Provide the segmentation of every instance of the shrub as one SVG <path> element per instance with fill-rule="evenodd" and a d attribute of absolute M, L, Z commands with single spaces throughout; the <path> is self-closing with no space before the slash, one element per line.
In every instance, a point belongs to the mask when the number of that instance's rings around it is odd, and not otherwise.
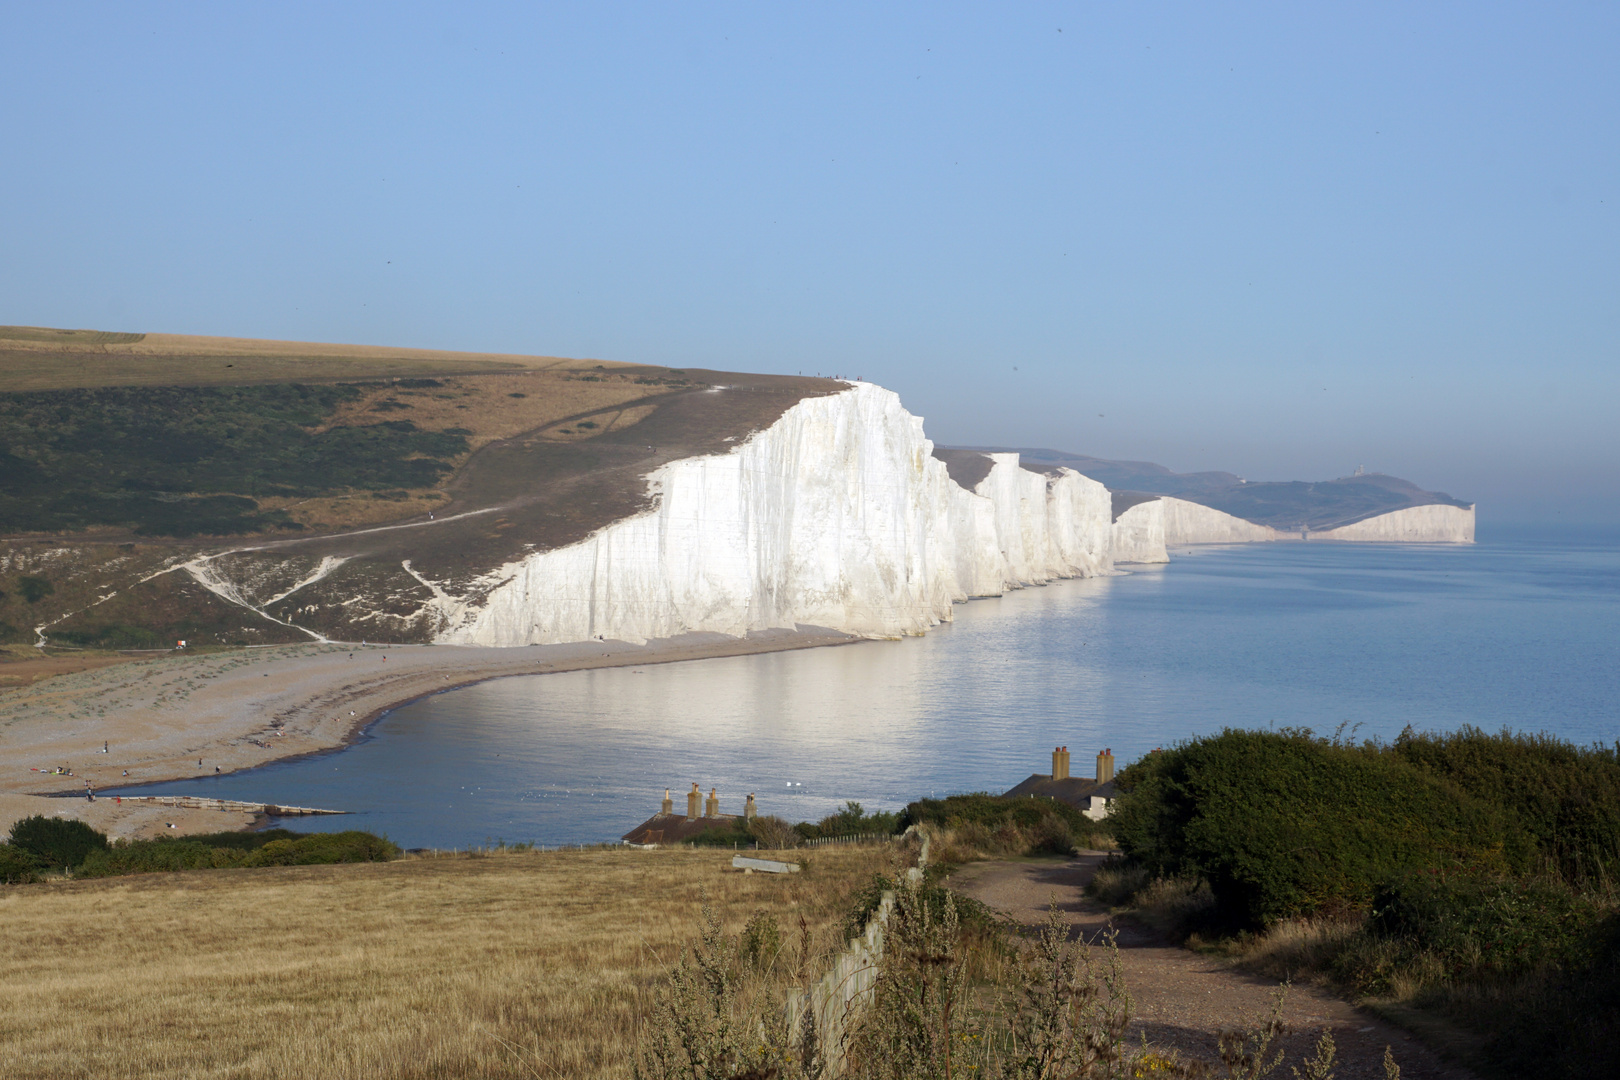
<path fill-rule="evenodd" d="M 246 867 L 327 864 L 392 860 L 400 856 L 399 848 L 389 841 L 366 832 L 352 830 L 335 833 L 319 833 L 271 841 L 248 854 L 239 864 Z"/>
<path fill-rule="evenodd" d="M 1438 958 L 1449 975 L 1515 974 L 1546 964 L 1576 960 L 1591 926 L 1596 922 L 1600 911 L 1591 899 L 1559 881 L 1541 879 L 1518 880 L 1469 872 L 1424 871 L 1410 874 L 1380 892 L 1369 924 L 1373 932 L 1423 948 Z"/>
<path fill-rule="evenodd" d="M 275 828 L 253 831 L 231 831 L 193 835 L 185 839 L 214 848 L 225 848 L 243 851 L 254 850 L 276 840 L 292 840 L 307 835 L 283 828 Z"/>
<path fill-rule="evenodd" d="M 944 851 L 936 857 L 952 862 L 952 851 L 962 858 L 1001 854 L 1072 854 L 1077 847 L 1101 843 L 1107 829 L 1065 802 L 1041 798 L 1012 798 L 981 793 L 922 800 L 908 804 L 896 825 L 897 830 L 926 822 L 946 829 Z"/>
<path fill-rule="evenodd" d="M 876 834 L 891 834 L 902 830 L 903 826 L 899 826 L 900 815 L 892 812 L 880 812 L 866 813 L 860 803 L 852 800 L 846 802 L 840 810 L 823 818 L 815 824 L 801 823 L 796 827 L 802 837 L 809 839 Z"/>
<path fill-rule="evenodd" d="M 22 884 L 38 880 L 38 873 L 41 863 L 33 854 L 12 844 L 0 844 L 0 883 L 9 884 Z"/>
<path fill-rule="evenodd" d="M 1258 926 L 1285 917 L 1369 906 L 1378 887 L 1416 869 L 1470 863 L 1500 870 L 1521 869 L 1533 859 L 1533 843 L 1500 806 L 1478 799 L 1392 755 L 1312 737 L 1307 731 L 1251 732 L 1231 730 L 1146 757 L 1121 773 L 1111 828 L 1123 851 L 1157 874 L 1207 879 L 1227 918 L 1235 925 Z"/>
<path fill-rule="evenodd" d="M 130 874 L 221 868 L 385 861 L 399 856 L 397 846 L 366 832 L 352 831 L 333 834 L 299 834 L 283 828 L 258 832 L 220 833 L 184 838 L 163 838 L 141 841 L 120 841 L 88 855 L 76 876 L 103 877 Z"/>
<path fill-rule="evenodd" d="M 1620 1076 L 1620 914 L 1613 914 L 1587 933 L 1577 961 L 1553 971 L 1529 993 L 1521 996 L 1507 1016 L 1491 1016 L 1483 1055 L 1497 1074 L 1505 1077 L 1554 1076 L 1591 1080 Z"/>
<path fill-rule="evenodd" d="M 1138 893 L 1155 879 L 1145 866 L 1117 859 L 1110 859 L 1097 869 L 1085 890 L 1089 896 L 1110 907 L 1116 907 L 1130 903 Z"/>
<path fill-rule="evenodd" d="M 761 910 L 755 912 L 748 921 L 740 938 L 740 957 L 744 964 L 758 972 L 764 972 L 774 965 L 784 946 L 784 937 L 779 923 L 774 914 Z"/>
<path fill-rule="evenodd" d="M 48 579 L 38 576 L 24 575 L 18 578 L 18 590 L 25 601 L 31 605 L 36 603 L 41 599 L 55 592 L 54 585 Z"/>
<path fill-rule="evenodd" d="M 214 848 L 194 840 L 178 839 L 163 839 L 151 841 L 116 842 L 107 848 L 90 852 L 75 876 L 93 878 L 142 873 L 206 869 L 234 865 L 240 862 L 241 854 L 230 849 Z"/>
<path fill-rule="evenodd" d="M 1532 836 L 1548 866 L 1569 881 L 1591 883 L 1614 881 L 1620 866 L 1620 746 L 1579 747 L 1546 735 L 1503 733 L 1493 736 L 1471 726 L 1447 735 L 1416 735 L 1408 728 L 1391 747 L 1393 756 L 1453 785 L 1474 798 L 1488 801 L 1510 799 L 1521 827 Z"/>
<path fill-rule="evenodd" d="M 10 843 L 38 859 L 44 866 L 55 869 L 70 870 L 80 865 L 90 852 L 107 848 L 108 837 L 81 821 L 36 815 L 14 823 L 10 832 Z"/>
<path fill-rule="evenodd" d="M 757 817 L 747 824 L 747 833 L 762 849 L 779 850 L 798 847 L 802 839 L 799 833 L 792 824 L 779 817 L 766 815 Z"/>

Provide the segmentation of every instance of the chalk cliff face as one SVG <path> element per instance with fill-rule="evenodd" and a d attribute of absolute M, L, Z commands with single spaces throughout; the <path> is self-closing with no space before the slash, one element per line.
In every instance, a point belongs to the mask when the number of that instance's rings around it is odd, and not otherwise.
<path fill-rule="evenodd" d="M 921 419 L 906 412 L 894 393 L 869 384 L 854 384 L 842 393 L 805 399 L 729 453 L 671 461 L 648 477 L 654 509 L 611 524 L 581 542 L 503 565 L 459 596 L 427 580 L 442 642 L 510 646 L 605 637 L 637 641 L 698 630 L 734 634 L 810 623 L 873 638 L 916 634 L 950 618 L 954 601 L 1066 576 L 1109 573 L 1109 497 L 1103 486 L 1065 468 L 1048 475 L 1019 468 L 1017 454 L 1001 455 L 973 492 L 953 481 L 923 435 Z"/>
<path fill-rule="evenodd" d="M 1366 542 L 1434 543 L 1473 543 L 1475 536 L 1475 510 L 1473 506 L 1463 508 L 1447 505 L 1425 505 L 1398 510 L 1331 529 L 1309 533 L 1308 539 Z"/>
<path fill-rule="evenodd" d="M 1139 563 L 1165 563 L 1169 561 L 1166 544 L 1164 500 L 1155 498 L 1131 506 L 1125 510 L 1111 523 L 1111 552 L 1114 562 Z"/>
<path fill-rule="evenodd" d="M 1163 508 L 1165 544 L 1169 546 L 1258 542 L 1278 539 L 1281 534 L 1271 527 L 1254 523 L 1197 503 L 1166 496 L 1159 501 Z"/>
<path fill-rule="evenodd" d="M 998 570 L 1007 585 L 1046 581 L 1064 577 L 1093 576 L 1110 572 L 1109 495 L 1104 485 L 1067 468 L 1036 472 L 1022 466 L 1017 453 L 987 454 L 993 464 L 989 473 L 973 490 L 993 505 L 996 542 L 1003 564 Z"/>

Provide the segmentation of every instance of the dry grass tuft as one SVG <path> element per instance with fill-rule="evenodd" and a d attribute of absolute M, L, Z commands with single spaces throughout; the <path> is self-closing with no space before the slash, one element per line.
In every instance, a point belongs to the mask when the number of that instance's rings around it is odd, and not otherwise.
<path fill-rule="evenodd" d="M 1302 974 L 1325 972 L 1361 931 L 1363 920 L 1358 915 L 1335 919 L 1290 919 L 1275 924 L 1261 933 L 1234 940 L 1229 947 L 1233 955 L 1245 969 L 1279 980 L 1298 979 Z"/>
<path fill-rule="evenodd" d="M 730 852 L 599 850 L 406 859 L 395 863 L 190 873 L 16 887 L 0 892 L 0 1074 L 9 1078 L 112 1077 L 350 1078 L 626 1076 L 637 1032 L 682 948 L 697 938 L 705 897 L 734 935 L 760 910 L 775 916 L 796 940 L 801 915 L 817 954 L 841 947 L 839 927 L 854 889 L 887 866 L 888 850 L 852 847 L 821 850 L 805 874 L 781 877 L 730 871 Z"/>

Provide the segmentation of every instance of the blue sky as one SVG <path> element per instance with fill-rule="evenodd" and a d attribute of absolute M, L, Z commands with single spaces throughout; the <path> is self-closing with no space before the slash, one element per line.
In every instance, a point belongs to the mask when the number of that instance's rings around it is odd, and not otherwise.
<path fill-rule="evenodd" d="M 1366 464 L 1481 503 L 1481 521 L 1620 519 L 1620 7 L 1610 4 L 390 5 L 280 3 L 275 5 L 12 5 L 0 41 L 0 322 L 527 352 L 734 369 L 859 375 L 897 390 L 937 441 L 1046 446 L 1269 479 L 1324 479 Z"/>

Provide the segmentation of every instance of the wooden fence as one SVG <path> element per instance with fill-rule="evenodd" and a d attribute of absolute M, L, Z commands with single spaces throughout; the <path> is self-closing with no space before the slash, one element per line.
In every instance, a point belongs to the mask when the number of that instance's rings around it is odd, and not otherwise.
<path fill-rule="evenodd" d="M 806 1023 L 813 1025 L 815 1048 L 825 1068 L 824 1076 L 835 1077 L 842 1075 L 847 1065 L 846 1037 L 855 1018 L 873 1001 L 889 922 L 896 900 L 894 891 L 884 891 L 877 911 L 870 917 L 861 936 L 850 941 L 828 972 L 807 990 L 789 989 L 785 1009 L 790 1046 L 802 1046 Z M 921 843 L 916 865 L 906 871 L 905 888 L 919 888 L 928 861 L 930 844 L 928 835 L 913 825 L 901 837 L 883 836 L 885 842 L 917 835 Z M 827 838 L 827 842 L 856 842 L 856 838 Z"/>

